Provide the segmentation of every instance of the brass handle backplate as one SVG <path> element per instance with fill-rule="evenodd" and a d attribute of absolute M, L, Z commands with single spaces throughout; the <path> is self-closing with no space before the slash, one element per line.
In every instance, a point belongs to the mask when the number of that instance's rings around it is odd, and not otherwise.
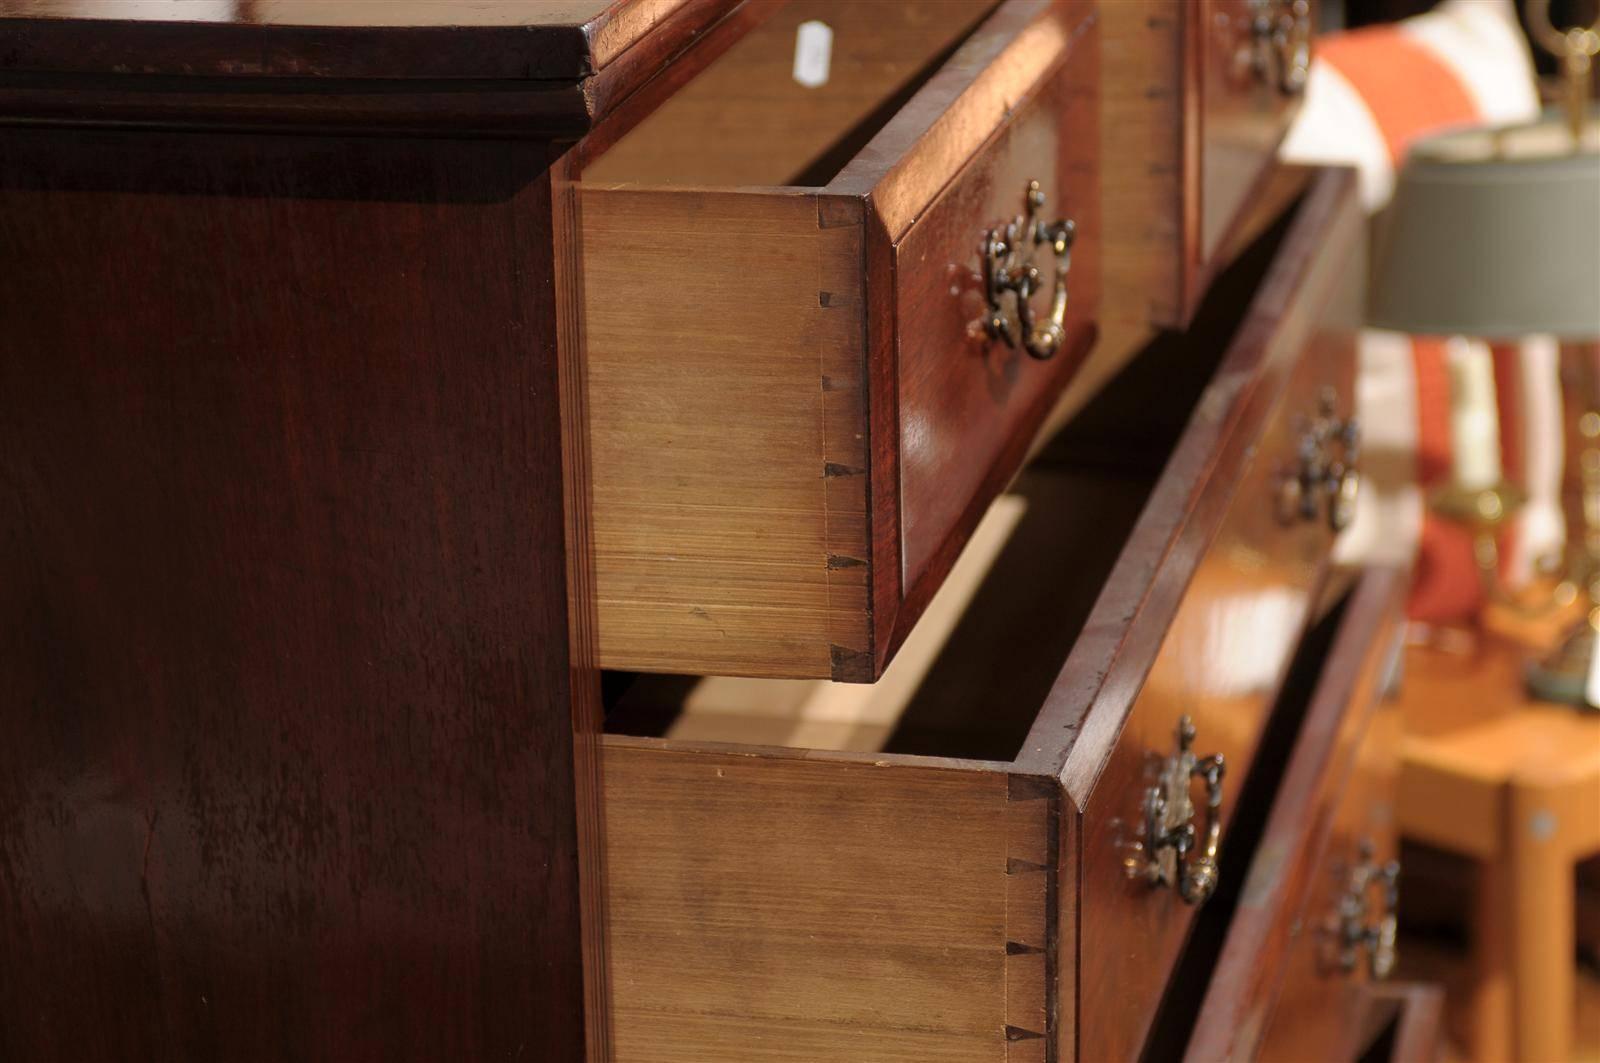
<path fill-rule="evenodd" d="M 1259 83 L 1272 87 L 1285 96 L 1299 95 L 1304 91 L 1310 68 L 1312 30 L 1309 0 L 1251 0 L 1247 40 L 1240 46 L 1238 62 Z"/>
<path fill-rule="evenodd" d="M 1037 217 L 1046 202 L 1038 181 L 1030 181 L 1025 194 L 1026 211 L 1007 225 L 988 230 L 980 249 L 988 311 L 985 327 L 988 334 L 1014 348 L 1020 344 L 1035 359 L 1050 359 L 1065 345 L 1065 319 L 1070 252 L 1075 236 L 1075 223 L 1068 218 L 1047 224 Z M 1030 299 L 1039 288 L 1043 275 L 1031 258 L 1040 245 L 1048 245 L 1055 259 L 1054 286 L 1050 312 L 1044 322 L 1036 322 Z M 1015 324 L 1002 305 L 1008 292 L 1015 298 Z"/>
<path fill-rule="evenodd" d="M 1325 506 L 1327 523 L 1334 532 L 1344 531 L 1353 518 L 1361 484 L 1360 466 L 1360 425 L 1355 417 L 1337 417 L 1338 393 L 1331 387 L 1321 390 L 1316 413 L 1306 422 L 1299 442 L 1294 466 L 1283 473 L 1278 482 L 1277 513 L 1280 521 L 1286 524 L 1318 520 Z"/>
<path fill-rule="evenodd" d="M 1224 759 L 1221 753 L 1199 758 L 1191 751 L 1196 733 L 1192 719 L 1186 715 L 1179 720 L 1176 737 L 1178 749 L 1166 759 L 1157 782 L 1147 790 L 1144 803 L 1144 841 L 1135 845 L 1136 854 L 1128 863 L 1130 873 L 1154 885 L 1173 886 L 1188 904 L 1200 905 L 1212 895 L 1218 882 Z M 1206 794 L 1204 831 L 1198 833 L 1194 823 L 1195 809 L 1190 790 L 1194 779 L 1204 780 Z"/>
<path fill-rule="evenodd" d="M 1370 841 L 1362 841 L 1358 861 L 1351 871 L 1345 891 L 1341 896 L 1330 924 L 1333 953 L 1328 967 L 1343 973 L 1354 973 L 1365 962 L 1367 973 L 1374 980 L 1386 979 L 1395 967 L 1396 955 L 1399 862 L 1391 860 L 1380 865 L 1373 860 L 1374 848 Z"/>

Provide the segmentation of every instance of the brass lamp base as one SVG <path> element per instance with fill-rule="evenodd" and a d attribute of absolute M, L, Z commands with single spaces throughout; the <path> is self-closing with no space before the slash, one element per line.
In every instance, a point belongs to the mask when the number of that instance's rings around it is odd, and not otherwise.
<path fill-rule="evenodd" d="M 1430 499 L 1431 506 L 1441 517 L 1480 533 L 1494 531 L 1527 500 L 1525 493 L 1515 485 L 1502 480 L 1494 486 L 1480 489 L 1467 488 L 1453 483 L 1448 483 L 1436 491 Z"/>
<path fill-rule="evenodd" d="M 1489 488 L 1474 489 L 1448 483 L 1429 498 L 1434 511 L 1472 533 L 1475 554 L 1487 601 L 1515 604 L 1501 589 L 1498 578 L 1499 558 L 1497 540 L 1499 528 L 1523 505 L 1526 496 L 1517 486 L 1503 481 Z M 1595 605 L 1555 651 L 1540 660 L 1530 660 L 1525 667 L 1525 681 L 1531 695 L 1541 700 L 1594 708 L 1587 695 L 1589 671 L 1600 641 L 1600 605 Z"/>
<path fill-rule="evenodd" d="M 1596 611 L 1591 611 L 1584 622 L 1577 626 L 1550 655 L 1539 661 L 1530 661 L 1525 668 L 1525 680 L 1530 693 L 1539 700 L 1569 704 L 1592 709 L 1600 708 L 1588 699 L 1588 679 L 1597 646 Z"/>
<path fill-rule="evenodd" d="M 1498 577 L 1499 559 L 1497 538 L 1499 529 L 1526 501 L 1526 494 L 1512 483 L 1503 480 L 1493 486 L 1484 488 L 1469 488 L 1450 482 L 1436 490 L 1429 499 L 1430 507 L 1443 518 L 1467 529 L 1472 535 L 1475 556 L 1483 583 L 1486 598 L 1491 601 L 1499 598 Z"/>

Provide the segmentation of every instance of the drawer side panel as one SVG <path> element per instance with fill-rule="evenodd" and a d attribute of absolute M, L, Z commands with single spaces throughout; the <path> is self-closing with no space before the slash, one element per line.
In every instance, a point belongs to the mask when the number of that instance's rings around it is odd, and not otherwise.
<path fill-rule="evenodd" d="M 655 740 L 607 738 L 604 753 L 608 928 L 613 1043 L 618 1061 L 948 1061 L 952 1063 L 1046 1061 L 1044 1016 L 1052 794 L 1013 787 L 998 767 L 942 768 L 863 758 L 818 758 L 783 751 L 731 752 L 677 748 Z"/>
<path fill-rule="evenodd" d="M 832 678 L 858 664 L 869 649 L 866 402 L 860 208 L 850 201 L 774 190 L 756 193 L 585 187 L 581 188 L 584 337 L 589 394 L 600 656 L 602 667 L 680 673 Z"/>

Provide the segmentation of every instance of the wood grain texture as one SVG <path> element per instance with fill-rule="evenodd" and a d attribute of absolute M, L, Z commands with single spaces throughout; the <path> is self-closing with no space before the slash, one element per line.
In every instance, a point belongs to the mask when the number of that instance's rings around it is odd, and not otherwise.
<path fill-rule="evenodd" d="M 1394 666 L 1399 647 L 1406 573 L 1378 569 L 1363 576 L 1346 610 L 1302 724 L 1187 1047 L 1186 1060 L 1206 1061 L 1290 1058 L 1294 1051 L 1341 1059 L 1325 1036 L 1351 1037 L 1360 1017 L 1344 1007 L 1349 987 L 1361 981 L 1322 977 L 1283 986 L 1295 949 L 1325 947 L 1325 921 L 1345 884 L 1341 877 L 1361 840 L 1374 841 L 1386 860 L 1397 848 L 1393 811 L 1398 713 L 1392 704 L 1379 709 L 1382 684 Z M 1306 994 L 1286 1008 L 1295 1018 L 1272 1021 L 1281 992 Z M 1323 1014 L 1310 1028 L 1302 1026 L 1300 1009 Z M 1264 1039 L 1275 1044 L 1275 1053 L 1262 1054 Z"/>
<path fill-rule="evenodd" d="M 606 667 L 748 675 L 833 675 L 836 659 L 848 664 L 868 653 L 866 384 L 862 344 L 861 220 L 857 203 L 804 193 L 643 190 L 583 186 L 584 274 L 593 464 L 601 661 Z M 662 274 L 679 278 L 672 286 L 646 282 Z"/>
<path fill-rule="evenodd" d="M 548 149 L 532 144 L 10 130 L 0 135 L 0 237 L 7 289 L 0 355 L 0 859 L 0 1056 L 14 1060 L 505 1059 L 534 1044 L 545 1059 L 579 1060 L 584 1042 L 576 772 L 595 769 L 572 733 L 596 718 L 569 612 Z"/>
<path fill-rule="evenodd" d="M 606 738 L 612 927 L 612 994 L 619 1038 L 664 1035 L 672 1059 L 817 1058 L 1109 1059 L 1134 1057 L 1187 923 L 1181 900 L 1144 889 L 1108 896 L 1106 852 L 1118 859 L 1115 822 L 1137 811 L 1140 776 L 1106 760 L 1165 752 L 1180 704 L 1201 719 L 1202 743 L 1232 756 L 1238 784 L 1283 662 L 1292 651 L 1330 537 L 1322 527 L 1282 528 L 1265 500 L 1320 382 L 1350 383 L 1347 289 L 1359 292 L 1360 219 L 1348 173 L 1316 178 L 1267 269 L 1260 295 L 1246 311 L 1229 304 L 1225 324 L 1239 327 L 1233 348 L 1200 396 L 1188 429 L 1153 424 L 1157 402 L 1134 424 L 1123 407 L 1103 414 L 1138 440 L 1164 439 L 1160 454 L 1113 442 L 1079 457 L 1086 469 L 1040 467 L 1018 484 L 1028 509 L 879 753 L 851 754 L 713 744 L 719 735 L 704 717 L 694 739 Z M 992 926 L 1003 894 L 1013 956 L 1002 995 L 990 967 L 968 956 L 967 1002 L 948 1002 L 944 962 L 911 963 L 898 936 L 929 874 L 961 874 L 934 905 L 934 927 Z M 971 871 L 969 848 L 986 855 L 1021 836 L 1017 816 L 1047 855 L 1011 860 L 1011 876 Z M 967 1032 L 980 1017 L 1014 1028 L 1004 1056 Z M 1134 525 L 1128 552 L 1092 551 L 1098 513 L 1101 531 Z M 1028 700 L 1029 669 L 1011 665 L 1027 656 L 1060 663 Z M 1005 713 L 1033 723 L 1020 747 L 993 744 L 1015 724 Z M 909 1020 L 902 1007 L 923 1016 L 925 1038 L 899 1039 Z M 904 961 L 889 974 L 870 966 L 887 953 Z M 691 925 L 737 938 L 704 942 Z M 614 861 L 632 862 L 624 895 Z M 999 779 L 1006 779 L 1005 824 L 999 825 Z M 730 710 L 728 740 L 749 716 Z M 1044 824 L 1019 801 L 1040 801 Z M 814 899 L 842 889 L 849 902 Z"/>
<path fill-rule="evenodd" d="M 0 7 L 0 69 L 25 72 L 242 77 L 399 79 L 580 79 L 605 66 L 691 0 L 478 0 L 470 4 L 433 0 L 369 3 L 358 0 L 253 0 L 223 4 L 144 1 L 110 4 L 99 0 L 6 0 Z"/>
<path fill-rule="evenodd" d="M 884 99 L 859 152 L 825 187 L 701 187 L 634 183 L 685 177 L 708 161 L 657 149 L 681 141 L 682 115 L 618 116 L 632 126 L 584 172 L 586 349 L 593 392 L 601 653 L 606 666 L 639 670 L 867 681 L 879 676 L 989 503 L 1020 464 L 1025 448 L 1089 339 L 1096 298 L 1096 242 L 1078 242 L 1070 348 L 1054 366 L 1009 361 L 1022 382 L 997 392 L 987 383 L 993 343 L 972 344 L 967 304 L 947 291 L 951 269 L 972 271 L 981 234 L 1014 212 L 1028 173 L 1052 173 L 1090 141 L 1060 119 L 1093 121 L 1087 107 L 1056 109 L 1067 48 L 1085 23 L 1086 7 L 1013 0 L 989 17 L 936 73 L 924 70 L 908 100 Z M 904 498 L 906 416 L 949 420 L 938 456 L 911 463 L 913 515 Z M 723 154 L 747 155 L 749 177 L 779 181 L 795 162 L 774 165 L 761 139 L 731 135 L 706 154 L 725 173 Z M 1081 166 L 1053 182 L 1060 203 L 1093 212 L 1092 172 Z M 747 38 L 708 64 L 703 78 L 748 62 L 757 73 L 771 66 L 765 44 L 736 63 Z M 682 272 L 685 261 L 695 264 L 686 284 L 640 290 L 639 278 Z M 878 198 L 880 188 L 919 221 L 896 231 Z M 698 100 L 685 114 L 735 105 L 695 96 L 697 78 L 666 103 Z M 914 519 L 917 570 L 907 573 L 901 551 Z M 772 115 L 774 105 L 758 92 L 736 104 Z M 820 110 L 862 110 L 853 94 Z M 924 490 L 931 476 L 945 477 L 939 492 Z M 885 60 L 904 77 L 898 50 Z M 949 27 L 923 45 L 946 44 Z M 650 132 L 659 119 L 674 136 Z"/>
<path fill-rule="evenodd" d="M 1104 71 L 1100 153 L 1105 160 L 1104 205 L 1107 241 L 1105 321 L 1122 325 L 1181 326 L 1187 322 L 1217 267 L 1230 228 L 1266 172 L 1298 101 L 1254 80 L 1235 61 L 1251 15 L 1249 0 L 1119 0 L 1101 6 Z"/>
<path fill-rule="evenodd" d="M 1096 57 L 1077 44 L 1094 24 L 1094 6 L 1081 0 L 1014 0 L 1000 5 L 885 123 L 880 131 L 851 159 L 829 187 L 840 194 L 871 195 L 874 211 L 891 240 L 899 241 L 960 169 L 1005 128 L 1016 108 L 1049 86 L 1044 82 L 1073 52 L 1074 66 L 1081 62 L 1094 69 Z M 1093 154 L 1081 140 L 1084 130 L 1065 125 L 1077 117 L 1062 114 L 1064 136 L 1081 138 L 1074 146 L 1080 157 Z"/>
<path fill-rule="evenodd" d="M 776 11 L 670 96 L 588 167 L 587 180 L 607 183 L 624 181 L 655 185 L 719 186 L 827 184 L 850 157 L 838 158 L 838 144 L 850 145 L 852 130 L 875 128 L 874 114 L 926 80 L 929 64 L 939 64 L 994 5 L 993 0 L 932 0 L 922 3 L 864 4 L 850 0 L 794 0 L 765 3 Z M 801 85 L 793 76 L 798 26 L 809 21 L 823 21 L 833 32 L 826 81 L 816 86 Z"/>
<path fill-rule="evenodd" d="M 1226 754 L 1233 787 L 1248 770 L 1256 739 L 1306 615 L 1330 537 L 1323 526 L 1279 526 L 1271 502 L 1276 483 L 1297 449 L 1297 419 L 1310 413 L 1319 387 L 1330 383 L 1349 396 L 1360 281 L 1360 217 L 1348 173 L 1321 174 L 1298 213 L 1220 369 L 1200 404 L 1026 741 L 1020 765 L 1036 770 L 1052 763 L 1083 816 L 1079 954 L 1101 974 L 1079 988 L 1077 1028 L 1083 1058 L 1120 1059 L 1135 1055 L 1193 913 L 1171 890 L 1154 891 L 1127 878 L 1122 861 L 1132 837 L 1118 825 L 1135 822 L 1151 765 L 1171 750 L 1177 716 L 1190 713 L 1199 728 L 1197 752 Z"/>
<path fill-rule="evenodd" d="M 573 178 L 574 164 L 569 153 L 553 160 L 548 177 L 551 201 L 551 270 L 561 427 L 562 500 L 569 641 L 567 653 L 569 680 L 572 686 L 574 761 L 574 804 L 578 841 L 579 902 L 582 946 L 586 1060 L 610 1059 L 608 1014 L 603 883 L 605 878 L 599 743 L 604 724 L 597 629 L 588 400 L 585 368 L 578 360 L 582 312 L 582 275 L 578 260 L 581 244 L 578 190 Z"/>
<path fill-rule="evenodd" d="M 283 0 L 221 5 L 190 3 L 10 0 L 0 5 L 0 112 L 6 119 L 57 125 L 121 125 L 312 132 L 368 130 L 535 139 L 572 138 L 582 134 L 671 62 L 693 40 L 739 9 L 739 0 L 550 0 L 542 4 L 421 0 L 393 4 L 347 0 Z"/>
<path fill-rule="evenodd" d="M 1201 111 L 1199 118 L 1198 167 L 1199 207 L 1197 256 L 1201 265 L 1198 281 L 1214 269 L 1235 224 L 1266 177 L 1272 172 L 1277 148 L 1299 106 L 1300 95 L 1286 92 L 1272 79 L 1251 71 L 1240 55 L 1250 38 L 1250 25 L 1257 12 L 1249 0 L 1203 0 L 1198 6 L 1199 20 L 1189 26 L 1195 37 L 1193 52 L 1198 52 Z M 1307 18 L 1311 26 L 1316 25 L 1317 4 L 1312 0 Z"/>
<path fill-rule="evenodd" d="M 617 1060 L 686 1061 L 1013 1061 L 1042 1059 L 1045 962 L 1052 806 L 1046 788 L 1013 785 L 1000 764 L 674 745 L 652 739 L 606 738 L 605 769 L 614 1045 Z"/>
<path fill-rule="evenodd" d="M 1308 177 L 1307 191 L 1233 335 L 1212 387 L 1189 419 L 1146 509 L 1109 581 L 1120 593 L 1104 597 L 1052 693 L 1029 745 L 1039 738 L 1046 755 L 1063 758 L 1048 766 L 1061 773 L 1074 797 L 1085 800 L 1123 722 L 1115 712 L 1082 721 L 1083 713 L 1110 679 L 1106 672 L 1123 643 L 1114 619 L 1152 608 L 1138 645 L 1159 646 L 1187 581 L 1186 574 L 1170 585 L 1149 582 L 1152 562 L 1179 548 L 1191 562 L 1209 546 L 1234 491 L 1208 496 L 1204 488 L 1210 477 L 1230 478 L 1257 447 L 1263 427 L 1294 374 L 1301 374 L 1302 403 L 1282 411 L 1285 417 L 1304 416 L 1314 392 L 1315 377 L 1326 372 L 1335 382 L 1350 369 L 1349 334 L 1356 325 L 1364 231 L 1354 199 L 1353 173 L 1335 168 L 1302 170 Z M 1167 453 L 1141 455 L 1142 424 L 1111 412 L 1096 452 L 1132 461 L 1167 461 Z M 1143 680 L 1142 669 L 1135 667 L 1127 687 L 1111 687 L 1129 699 Z M 1059 729 L 1082 726 L 1070 743 L 1050 740 Z M 1305 349 L 1311 342 L 1327 343 L 1312 354 Z M 1161 408 L 1152 401 L 1147 417 Z M 1328 357 L 1343 364 L 1319 364 Z"/>
<path fill-rule="evenodd" d="M 975 522 L 969 510 L 981 511 L 1019 463 L 1021 453 L 1093 341 L 1098 299 L 1099 244 L 1094 231 L 1093 181 L 1086 178 L 1094 126 L 1074 124 L 1072 118 L 1094 119 L 1093 109 L 1069 107 L 1072 79 L 1084 77 L 1093 46 L 1089 41 L 1084 62 L 1058 72 L 1030 98 L 1015 105 L 1013 117 L 925 210 L 893 250 L 898 415 L 899 551 L 905 597 L 913 602 L 927 598 L 924 580 L 936 588 Z M 1083 219 L 1086 229 L 1067 277 L 1069 311 L 1063 349 L 1043 362 L 990 337 L 983 328 L 987 306 L 977 248 L 986 226 L 1002 227 L 1024 209 L 1025 189 L 1036 179 L 1047 196 L 1045 219 Z M 1046 249 L 1035 261 L 1049 282 L 1055 262 Z M 1048 311 L 1049 289 L 1032 300 L 1041 319 Z M 906 616 L 913 621 L 921 610 L 911 607 Z"/>
<path fill-rule="evenodd" d="M 1101 139 L 1103 224 L 1108 235 L 1105 257 L 1107 296 L 1104 312 L 1107 322 L 1176 324 L 1182 317 L 1179 301 L 1186 235 L 1183 216 L 1186 183 L 1183 130 L 1194 116 L 1186 112 L 1184 76 L 1189 67 L 1183 45 L 1183 11 L 1179 0 L 1120 0 L 1102 5 L 1100 13 L 1103 59 Z"/>

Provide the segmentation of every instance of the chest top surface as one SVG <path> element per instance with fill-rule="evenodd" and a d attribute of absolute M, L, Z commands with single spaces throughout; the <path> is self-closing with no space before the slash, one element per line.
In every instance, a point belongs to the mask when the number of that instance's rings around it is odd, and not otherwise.
<path fill-rule="evenodd" d="M 0 0 L 0 72 L 363 79 L 572 80 L 595 74 L 682 8 L 717 6 L 713 0 L 259 0 Z"/>

